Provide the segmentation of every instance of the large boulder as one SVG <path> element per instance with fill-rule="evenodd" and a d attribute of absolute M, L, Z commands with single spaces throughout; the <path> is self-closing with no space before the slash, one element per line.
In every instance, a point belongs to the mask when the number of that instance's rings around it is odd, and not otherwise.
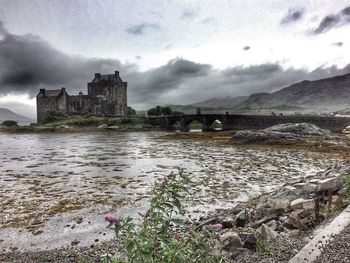
<path fill-rule="evenodd" d="M 243 244 L 243 243 L 238 233 L 232 232 L 229 232 L 222 234 L 219 239 L 223 245 L 223 248 L 228 251 L 231 252 L 232 252 L 239 248 L 242 248 Z"/>
<path fill-rule="evenodd" d="M 256 230 L 256 234 L 255 232 L 257 238 L 261 238 L 262 240 L 269 241 L 275 239 L 278 235 L 278 233 L 276 232 L 271 228 L 264 224 L 263 224 Z"/>
<path fill-rule="evenodd" d="M 326 139 L 334 139 L 339 138 L 328 130 L 322 129 L 315 125 L 311 123 L 287 123 L 285 124 L 281 124 L 275 125 L 265 129 L 259 130 L 244 130 L 236 132 L 233 136 L 233 140 L 234 139 L 246 142 L 254 142 L 277 141 L 303 141 L 307 137 L 316 137 L 314 136 L 322 137 Z"/>
<path fill-rule="evenodd" d="M 245 142 L 255 142 L 276 141 L 281 141 L 279 140 L 288 141 L 303 141 L 304 139 L 302 136 L 290 133 L 274 132 L 273 132 L 262 130 L 252 131 L 254 130 L 241 130 L 243 131 L 238 131 L 233 135 L 233 139 Z"/>
<path fill-rule="evenodd" d="M 315 125 L 311 123 L 287 123 L 285 124 L 281 124 L 270 127 L 265 129 L 265 131 L 270 132 L 277 132 L 286 133 L 297 134 L 303 136 L 328 136 L 333 134 L 328 130 L 326 130 L 322 129 Z"/>

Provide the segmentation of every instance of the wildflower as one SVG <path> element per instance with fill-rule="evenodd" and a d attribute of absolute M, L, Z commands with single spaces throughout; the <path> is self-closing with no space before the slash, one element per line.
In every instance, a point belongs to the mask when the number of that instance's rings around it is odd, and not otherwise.
<path fill-rule="evenodd" d="M 113 215 L 110 214 L 105 216 L 105 221 L 109 222 L 111 224 L 115 224 L 119 222 L 120 220 L 120 219 Z"/>
<path fill-rule="evenodd" d="M 220 230 L 224 227 L 223 226 L 222 224 L 215 224 L 211 225 L 211 228 L 216 231 Z"/>

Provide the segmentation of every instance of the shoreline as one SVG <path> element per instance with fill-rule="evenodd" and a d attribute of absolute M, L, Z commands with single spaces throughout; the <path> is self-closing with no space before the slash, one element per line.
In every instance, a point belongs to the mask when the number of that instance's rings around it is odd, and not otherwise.
<path fill-rule="evenodd" d="M 349 148 L 341 145 L 335 145 L 320 141 L 304 143 L 288 143 L 282 142 L 278 143 L 274 142 L 264 143 L 244 143 L 237 141 L 231 139 L 233 131 L 228 132 L 178 133 L 169 134 L 161 136 L 160 138 L 165 140 L 169 139 L 174 140 L 187 140 L 185 139 L 204 141 L 209 141 L 213 140 L 227 146 L 228 145 L 243 147 L 251 147 L 249 148 L 260 147 L 284 148 L 299 150 L 311 150 L 311 151 L 332 153 L 340 159 L 350 159 Z M 38 262 L 38 258 L 45 259 L 54 259 L 54 262 L 73 262 L 77 262 L 83 257 L 93 258 L 93 262 L 99 262 L 101 259 L 101 254 L 111 254 L 116 245 L 115 241 L 111 240 L 104 243 L 100 243 L 91 247 L 80 247 L 78 248 L 74 245 L 71 247 L 60 249 L 37 251 L 17 252 L 15 249 L 13 252 L 5 254 L 0 253 L 0 259 L 7 260 L 17 260 L 16 262 Z M 115 131 L 96 129 L 100 132 L 115 132 Z M 134 130 L 123 130 L 123 132 L 134 132 Z M 36 259 L 33 261 L 26 261 L 31 259 L 29 258 Z M 23 257 L 23 261 L 17 261 Z M 297 247 L 302 246 L 301 242 Z M 13 262 L 15 261 L 3 261 L 6 262 Z M 151 133 L 156 130 L 150 130 Z M 347 138 L 345 134 L 343 138 Z M 264 195 L 263 193 L 259 198 Z"/>

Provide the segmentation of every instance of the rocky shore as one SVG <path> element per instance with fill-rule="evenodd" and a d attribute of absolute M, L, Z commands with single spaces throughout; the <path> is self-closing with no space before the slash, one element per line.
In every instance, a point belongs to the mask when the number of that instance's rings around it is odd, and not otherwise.
<path fill-rule="evenodd" d="M 219 238 L 209 246 L 212 253 L 225 253 L 234 262 L 288 262 L 313 236 L 316 229 L 321 228 L 328 222 L 348 204 L 349 200 L 350 161 L 343 161 L 338 164 L 330 167 L 324 171 L 318 173 L 284 185 L 276 191 L 269 193 L 229 210 L 217 211 L 210 216 L 199 221 L 190 223 L 179 232 L 187 228 L 194 228 L 199 229 L 205 226 L 210 226 L 217 230 Z M 73 241 L 70 248 L 49 251 L 35 252 L 16 252 L 0 254 L 0 261 L 5 262 L 85 262 L 103 262 L 103 258 L 114 254 L 118 245 L 116 240 L 80 249 Z"/>
<path fill-rule="evenodd" d="M 242 206 L 237 207 L 218 216 L 214 216 L 197 224 L 199 228 L 205 225 L 210 225 L 220 228 L 220 242 L 216 243 L 215 249 L 228 253 L 233 262 L 276 262 L 288 262 L 310 239 L 313 235 L 313 231 L 329 220 L 343 209 L 349 202 L 348 182 L 350 182 L 350 161 L 344 161 L 324 171 L 284 185 L 277 191 L 260 197 Z"/>

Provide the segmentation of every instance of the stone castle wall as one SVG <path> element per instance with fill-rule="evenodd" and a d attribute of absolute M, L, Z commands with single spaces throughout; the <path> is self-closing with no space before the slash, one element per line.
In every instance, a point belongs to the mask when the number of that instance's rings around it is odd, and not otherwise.
<path fill-rule="evenodd" d="M 88 94 L 84 95 L 81 93 L 71 96 L 67 94 L 64 88 L 61 90 L 47 90 L 41 89 L 39 94 L 37 96 L 37 119 L 39 123 L 44 121 L 46 112 L 51 111 L 56 111 L 65 113 L 90 114 L 114 116 L 127 116 L 127 82 L 123 82 L 120 77 L 118 70 L 113 74 L 102 75 L 99 73 L 95 73 L 95 78 L 87 84 L 88 90 Z"/>

